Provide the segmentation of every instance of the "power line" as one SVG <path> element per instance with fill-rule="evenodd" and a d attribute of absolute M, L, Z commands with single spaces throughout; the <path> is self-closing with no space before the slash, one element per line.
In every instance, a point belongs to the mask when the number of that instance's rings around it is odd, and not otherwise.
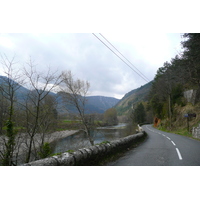
<path fill-rule="evenodd" d="M 140 70 L 136 67 L 124 56 L 115 46 L 110 43 L 112 42 L 110 42 L 100 33 L 99 33 L 112 47 L 122 56 L 124 57 L 122 58 L 124 58 L 137 70 L 146 80 L 150 81 Z"/>
<path fill-rule="evenodd" d="M 99 40 L 111 51 L 121 60 L 130 68 L 136 73 L 143 79 L 147 82 L 149 82 L 149 80 L 145 78 L 145 77 L 140 71 L 141 74 L 140 74 L 136 71 L 126 62 L 118 55 L 106 44 L 104 44 L 106 43 L 102 41 L 96 34 L 92 33 L 95 37 Z M 111 45 L 116 49 L 112 44 Z M 121 54 L 118 50 L 117 51 Z M 142 74 L 143 76 L 140 75 Z"/>

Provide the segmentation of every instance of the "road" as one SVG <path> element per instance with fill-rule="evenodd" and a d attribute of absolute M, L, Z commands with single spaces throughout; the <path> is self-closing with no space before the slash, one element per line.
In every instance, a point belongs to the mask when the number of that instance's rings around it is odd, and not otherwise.
<path fill-rule="evenodd" d="M 144 125 L 142 128 L 146 131 L 148 135 L 145 141 L 135 148 L 125 153 L 124 156 L 113 162 L 108 163 L 107 166 L 200 166 L 200 141 L 195 140 L 191 138 L 171 133 L 164 132 L 156 129 L 151 126 L 153 125 Z"/>

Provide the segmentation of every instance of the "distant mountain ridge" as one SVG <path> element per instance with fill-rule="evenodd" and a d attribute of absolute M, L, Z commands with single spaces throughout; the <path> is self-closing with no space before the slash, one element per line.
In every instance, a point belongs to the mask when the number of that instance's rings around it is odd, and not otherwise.
<path fill-rule="evenodd" d="M 113 97 L 97 96 L 88 96 L 87 98 L 88 100 L 87 105 L 88 109 L 92 110 L 97 112 L 98 110 L 98 113 L 103 113 L 108 109 L 114 107 L 119 101 L 120 100 Z"/>
<path fill-rule="evenodd" d="M 108 109 L 115 106 L 119 101 L 120 100 L 113 97 L 97 96 L 88 96 L 87 99 L 86 109 L 86 113 L 103 113 Z M 16 96 L 19 101 L 23 101 L 24 100 L 26 95 L 28 94 L 30 90 L 26 88 L 19 84 L 20 87 L 19 88 L 16 93 Z M 58 97 L 58 94 L 51 92 L 49 94 L 55 97 L 57 97 L 57 102 L 60 104 L 62 104 L 62 102 L 61 98 Z M 0 84 L 5 84 L 8 78 L 5 76 L 0 76 Z M 75 112 L 75 110 L 73 108 L 69 107 L 69 109 L 71 112 Z M 13 83 L 17 85 L 17 84 L 15 81 L 11 80 Z M 59 109 L 59 113 L 61 110 L 62 109 Z"/>

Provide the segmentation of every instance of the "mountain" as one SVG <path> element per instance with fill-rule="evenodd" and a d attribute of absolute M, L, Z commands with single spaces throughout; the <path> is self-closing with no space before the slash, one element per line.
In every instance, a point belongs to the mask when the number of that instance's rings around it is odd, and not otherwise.
<path fill-rule="evenodd" d="M 87 96 L 86 98 L 85 113 L 89 114 L 96 113 L 102 114 L 103 113 L 108 109 L 114 107 L 119 101 L 120 100 L 112 97 L 98 96 Z M 64 103 L 61 96 L 63 95 L 60 93 L 56 95 L 57 97 L 57 101 L 59 105 L 58 108 L 58 112 L 63 114 L 67 112 L 67 110 L 71 113 L 77 113 L 77 109 L 74 106 L 70 105 L 66 105 L 66 103 Z"/>
<path fill-rule="evenodd" d="M 119 101 L 120 100 L 112 97 L 96 96 L 88 96 L 87 99 L 86 109 L 86 113 L 103 113 L 108 109 L 115 106 Z M 8 87 L 8 82 L 12 83 L 12 85 L 14 85 L 19 88 L 17 89 L 16 96 L 18 100 L 18 101 L 23 102 L 26 96 L 30 91 L 26 88 L 21 85 L 17 84 L 18 83 L 14 81 L 10 79 L 9 79 L 5 76 L 0 76 L 0 85 L 2 85 L 2 84 Z M 61 97 L 58 94 L 51 92 L 49 94 L 55 97 L 56 97 L 58 105 L 59 103 L 60 105 L 58 111 L 59 113 L 65 112 L 63 108 L 64 105 L 63 105 Z M 76 112 L 76 111 L 73 107 L 69 106 L 66 107 L 72 112 Z"/>
<path fill-rule="evenodd" d="M 139 88 L 133 90 L 124 95 L 124 97 L 117 103 L 115 107 L 117 111 L 118 115 L 124 115 L 128 113 L 128 111 L 140 102 L 143 101 L 147 101 L 147 99 L 152 83 L 153 82 L 150 82 L 144 85 Z"/>
<path fill-rule="evenodd" d="M 21 101 L 21 100 L 25 99 L 23 98 L 29 91 L 29 90 L 16 82 L 14 80 L 10 79 L 5 76 L 0 76 L 0 85 L 4 85 L 5 87 L 9 87 L 9 84 L 13 86 L 14 88 L 18 88 L 16 94 L 17 99 Z"/>
<path fill-rule="evenodd" d="M 119 101 L 120 100 L 112 97 L 98 96 L 88 96 L 87 99 L 88 99 L 87 106 L 87 110 L 91 112 L 92 113 L 96 112 L 97 113 L 103 113 L 108 109 L 114 107 Z"/>

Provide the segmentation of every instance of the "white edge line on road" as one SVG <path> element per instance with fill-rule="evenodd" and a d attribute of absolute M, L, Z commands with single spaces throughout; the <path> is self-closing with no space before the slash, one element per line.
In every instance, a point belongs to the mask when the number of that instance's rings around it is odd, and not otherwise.
<path fill-rule="evenodd" d="M 171 141 L 174 146 L 176 146 L 176 144 L 172 141 Z"/>
<path fill-rule="evenodd" d="M 176 148 L 177 153 L 180 160 L 182 160 L 182 157 L 180 153 L 178 148 Z"/>

